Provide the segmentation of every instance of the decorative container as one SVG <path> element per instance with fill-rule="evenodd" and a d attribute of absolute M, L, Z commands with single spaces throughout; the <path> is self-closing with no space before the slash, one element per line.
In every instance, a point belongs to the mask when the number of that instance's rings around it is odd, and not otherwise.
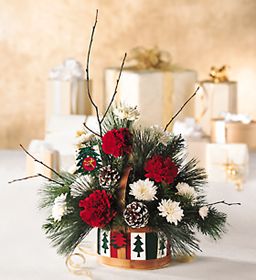
<path fill-rule="evenodd" d="M 148 227 L 143 228 L 129 228 L 125 230 L 115 229 L 109 231 L 98 229 L 97 246 L 97 250 L 99 262 L 106 265 L 130 269 L 155 269 L 160 268 L 169 264 L 171 260 L 171 256 L 168 241 L 164 233 L 162 232 L 158 232 Z"/>

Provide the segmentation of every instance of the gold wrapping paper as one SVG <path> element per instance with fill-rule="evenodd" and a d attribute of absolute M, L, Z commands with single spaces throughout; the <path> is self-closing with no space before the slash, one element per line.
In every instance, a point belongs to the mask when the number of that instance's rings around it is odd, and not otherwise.
<path fill-rule="evenodd" d="M 247 144 L 249 149 L 252 150 L 256 150 L 256 121 L 252 121 L 252 122 L 248 124 L 244 124 L 240 122 L 225 122 L 224 119 L 212 119 L 211 124 L 211 142 L 216 143 L 243 143 Z"/>

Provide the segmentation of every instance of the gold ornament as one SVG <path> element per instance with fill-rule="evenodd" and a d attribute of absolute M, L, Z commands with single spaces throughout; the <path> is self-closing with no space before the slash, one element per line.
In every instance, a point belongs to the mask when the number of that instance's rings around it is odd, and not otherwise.
<path fill-rule="evenodd" d="M 224 166 L 228 180 L 234 183 L 236 187 L 237 190 L 239 191 L 243 190 L 243 179 L 244 175 L 242 171 L 242 165 L 236 164 L 232 161 L 224 164 Z"/>
<path fill-rule="evenodd" d="M 227 67 L 228 69 L 227 65 L 223 65 L 222 67 L 218 68 L 214 66 L 212 66 L 210 71 L 209 75 L 211 79 L 211 81 L 213 81 L 215 83 L 225 82 L 229 81 L 229 79 L 227 75 Z"/>

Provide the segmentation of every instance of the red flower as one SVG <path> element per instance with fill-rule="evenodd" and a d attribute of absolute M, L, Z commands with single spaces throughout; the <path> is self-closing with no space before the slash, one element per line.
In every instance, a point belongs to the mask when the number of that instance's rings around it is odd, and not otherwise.
<path fill-rule="evenodd" d="M 153 179 L 156 182 L 167 182 L 165 183 L 170 184 L 175 180 L 173 179 L 177 176 L 178 170 L 178 169 L 175 164 L 171 159 L 172 158 L 168 157 L 164 158 L 165 157 L 158 155 L 156 155 L 147 161 L 144 168 L 146 172 L 145 177 Z"/>
<path fill-rule="evenodd" d="M 132 135 L 129 130 L 128 128 L 121 128 L 119 129 L 114 129 L 107 132 L 102 138 L 102 148 L 105 153 L 113 155 L 115 157 L 123 156 L 125 154 L 130 154 L 132 149 Z"/>
<path fill-rule="evenodd" d="M 111 207 L 111 203 L 112 197 L 109 193 L 108 195 L 105 190 L 96 190 L 86 198 L 84 200 L 80 200 L 79 205 L 79 207 L 83 207 L 85 209 L 80 212 L 80 216 L 84 222 L 91 226 L 92 227 L 97 227 L 102 228 L 106 226 L 114 217 L 116 213 Z"/>

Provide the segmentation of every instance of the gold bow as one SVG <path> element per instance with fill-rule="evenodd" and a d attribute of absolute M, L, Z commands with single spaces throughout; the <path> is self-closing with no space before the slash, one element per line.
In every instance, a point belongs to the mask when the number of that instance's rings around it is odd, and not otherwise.
<path fill-rule="evenodd" d="M 229 81 L 229 79 L 227 73 L 227 67 L 228 69 L 227 65 L 223 65 L 222 67 L 218 68 L 214 66 L 212 66 L 210 71 L 209 75 L 211 79 L 211 81 L 213 81 L 215 83 L 225 82 Z"/>
<path fill-rule="evenodd" d="M 126 69 L 137 70 L 158 70 L 167 71 L 171 69 L 171 56 L 169 52 L 160 50 L 156 47 L 147 49 L 143 47 L 136 47 L 131 50 L 128 56 L 128 63 L 126 67 L 125 66 Z"/>
<path fill-rule="evenodd" d="M 236 187 L 236 190 L 241 191 L 243 190 L 243 184 L 244 172 L 242 171 L 243 167 L 243 165 L 241 164 L 236 164 L 232 161 L 227 161 L 224 165 L 225 170 L 226 172 L 227 178 L 229 181 L 234 183 Z"/>

